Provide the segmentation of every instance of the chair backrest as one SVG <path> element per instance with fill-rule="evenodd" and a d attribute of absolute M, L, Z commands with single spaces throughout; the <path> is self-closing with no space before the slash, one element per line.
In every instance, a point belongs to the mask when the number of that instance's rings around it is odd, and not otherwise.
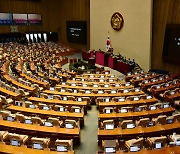
<path fill-rule="evenodd" d="M 134 107 L 121 107 L 119 110 L 120 114 L 121 113 L 131 112 L 133 108 Z"/>
<path fill-rule="evenodd" d="M 160 117 L 159 115 L 155 121 L 156 124 L 160 124 L 165 125 L 166 124 L 166 120 L 167 116 L 165 115 L 160 115 Z"/>
<path fill-rule="evenodd" d="M 104 119 L 103 124 L 104 129 L 108 129 L 107 126 L 108 125 L 112 125 L 112 126 L 114 130 L 114 120 L 105 120 Z"/>
<path fill-rule="evenodd" d="M 102 102 L 104 102 L 104 98 L 103 97 L 99 97 L 95 100 L 97 100 L 97 103 Z"/>
<path fill-rule="evenodd" d="M 1 111 L 0 112 L 2 116 L 3 120 L 7 120 L 7 117 L 10 116 L 11 113 L 12 112 L 3 110 Z"/>
<path fill-rule="evenodd" d="M 125 129 L 134 128 L 135 126 L 134 122 L 131 120 L 123 120 L 120 124 L 122 129 Z"/>
<path fill-rule="evenodd" d="M 48 138 L 39 138 L 33 137 L 31 138 L 32 148 L 38 149 L 42 149 L 40 148 L 44 149 L 48 148 L 50 141 L 50 139 Z"/>
<path fill-rule="evenodd" d="M 155 137 L 147 138 L 148 141 L 152 149 L 162 148 L 163 147 L 167 144 L 167 137 L 166 136 L 163 136 L 159 137 Z M 161 144 L 160 147 L 157 147 L 158 144 Z"/>
<path fill-rule="evenodd" d="M 175 120 L 173 121 L 180 122 L 180 113 L 175 114 L 173 115 L 174 119 Z"/>
<path fill-rule="evenodd" d="M 3 142 L 6 138 L 8 135 L 8 131 L 0 131 L 0 142 Z"/>
<path fill-rule="evenodd" d="M 73 96 L 67 96 L 68 100 L 75 101 L 75 97 Z"/>
<path fill-rule="evenodd" d="M 25 116 L 23 114 L 17 113 L 15 115 L 16 120 L 22 123 L 24 123 L 25 119 Z"/>
<path fill-rule="evenodd" d="M 24 145 L 28 138 L 28 135 L 22 135 L 11 133 L 8 134 L 8 135 L 10 142 L 11 145 L 18 146 Z"/>
<path fill-rule="evenodd" d="M 56 99 L 61 100 L 62 99 L 61 96 L 57 95 L 54 95 L 53 98 Z"/>
<path fill-rule="evenodd" d="M 0 98 L 1 98 L 1 102 L 5 104 L 8 104 L 6 97 L 1 95 Z"/>
<path fill-rule="evenodd" d="M 58 118 L 54 118 L 50 117 L 47 119 L 50 121 L 52 121 L 53 126 L 61 127 L 60 126 L 62 125 L 62 121 L 61 120 L 60 122 Z"/>
<path fill-rule="evenodd" d="M 76 121 L 75 120 L 71 120 L 67 119 L 65 121 L 65 127 L 68 128 L 66 127 L 71 128 L 77 128 L 78 126 Z"/>
<path fill-rule="evenodd" d="M 150 120 L 149 118 L 142 118 L 144 119 L 139 119 L 141 120 L 137 121 L 136 126 L 147 127 L 148 123 Z"/>
<path fill-rule="evenodd" d="M 72 106 L 71 108 L 71 112 L 80 113 L 81 112 L 81 108 L 78 106 Z"/>
<path fill-rule="evenodd" d="M 73 150 L 73 140 L 72 139 L 70 140 L 61 140 L 57 139 L 55 142 L 55 144 L 57 148 L 58 153 L 59 152 L 61 152 L 66 151 L 64 150 L 71 151 Z M 63 151 L 60 150 L 62 149 L 59 148 L 58 147 L 63 147 L 62 148 Z"/>
<path fill-rule="evenodd" d="M 114 110 L 114 108 L 112 107 L 106 107 L 103 109 L 103 113 L 112 113 Z"/>
<path fill-rule="evenodd" d="M 39 117 L 32 117 L 32 120 L 33 124 L 43 125 L 44 124 L 43 120 Z"/>
<path fill-rule="evenodd" d="M 67 109 L 63 106 L 59 105 L 55 105 L 53 109 L 56 111 L 65 112 L 66 110 Z"/>
<path fill-rule="evenodd" d="M 137 139 L 132 139 L 125 142 L 126 146 L 127 146 L 129 151 L 131 151 L 131 147 L 136 146 L 141 149 L 143 148 L 144 138 L 141 138 Z M 139 150 L 138 149 L 138 151 L 139 151 Z"/>

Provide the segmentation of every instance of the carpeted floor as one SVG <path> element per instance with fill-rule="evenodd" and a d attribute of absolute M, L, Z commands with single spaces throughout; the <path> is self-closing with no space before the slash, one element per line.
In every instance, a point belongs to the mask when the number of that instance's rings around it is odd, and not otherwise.
<path fill-rule="evenodd" d="M 95 154 L 98 149 L 97 138 L 98 121 L 98 111 L 95 105 L 93 105 L 91 109 L 92 110 L 88 110 L 88 114 L 84 117 L 85 124 L 84 128 L 83 128 L 80 130 L 81 142 L 80 146 L 74 147 L 75 153 L 78 154 Z"/>

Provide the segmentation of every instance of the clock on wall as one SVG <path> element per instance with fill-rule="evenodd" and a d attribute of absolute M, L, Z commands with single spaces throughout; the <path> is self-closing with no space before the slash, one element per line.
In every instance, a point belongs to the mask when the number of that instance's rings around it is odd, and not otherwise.
<path fill-rule="evenodd" d="M 112 15 L 111 20 L 111 27 L 116 31 L 120 31 L 122 28 L 124 24 L 124 20 L 122 15 L 118 12 L 116 12 Z"/>

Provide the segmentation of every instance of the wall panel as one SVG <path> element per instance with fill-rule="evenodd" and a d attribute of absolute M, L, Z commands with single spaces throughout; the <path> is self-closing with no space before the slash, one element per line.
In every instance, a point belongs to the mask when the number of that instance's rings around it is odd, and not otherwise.
<path fill-rule="evenodd" d="M 24 13 L 37 13 L 42 15 L 42 19 L 43 23 L 42 25 L 30 26 L 18 26 L 19 33 L 20 32 L 35 31 L 49 31 L 58 32 L 60 41 L 63 41 L 68 43 L 66 36 L 66 20 L 82 20 L 87 21 L 87 45 L 70 44 L 78 48 L 89 49 L 89 18 L 90 20 L 89 13 L 89 1 L 91 0 L 0 0 L 0 12 Z M 10 27 L 8 26 L 1 26 L 0 29 L 0 33 L 9 32 L 10 32 Z"/>
<path fill-rule="evenodd" d="M 165 32 L 166 24 L 180 24 L 180 1 L 178 0 L 154 0 L 153 13 L 153 43 L 151 61 L 151 68 L 160 69 L 166 70 L 171 72 L 172 73 L 180 73 L 180 66 L 177 64 L 176 64 L 165 62 L 162 59 L 162 55 L 163 47 Z"/>

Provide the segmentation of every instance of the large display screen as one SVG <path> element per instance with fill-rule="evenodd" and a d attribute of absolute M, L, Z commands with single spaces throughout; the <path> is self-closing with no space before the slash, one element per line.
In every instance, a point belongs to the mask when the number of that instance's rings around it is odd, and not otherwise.
<path fill-rule="evenodd" d="M 165 34 L 163 50 L 162 56 L 164 61 L 173 62 L 171 63 L 176 63 L 180 64 L 180 24 L 171 24 L 166 26 L 166 30 Z"/>
<path fill-rule="evenodd" d="M 72 43 L 86 44 L 87 42 L 87 22 L 85 21 L 66 21 L 67 38 L 68 41 Z"/>
<path fill-rule="evenodd" d="M 10 13 L 0 13 L 0 25 L 12 25 L 12 14 Z"/>
<path fill-rule="evenodd" d="M 40 14 L 28 14 L 28 22 L 30 25 L 33 24 L 42 24 L 42 18 Z"/>
<path fill-rule="evenodd" d="M 13 14 L 13 23 L 16 25 L 27 25 L 28 24 L 27 15 L 28 14 Z"/>

